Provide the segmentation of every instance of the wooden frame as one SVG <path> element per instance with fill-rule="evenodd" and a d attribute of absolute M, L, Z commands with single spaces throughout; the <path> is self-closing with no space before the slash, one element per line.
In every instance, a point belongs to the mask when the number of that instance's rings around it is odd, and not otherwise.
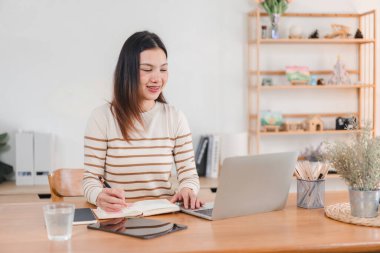
<path fill-rule="evenodd" d="M 268 92 L 274 90 L 282 90 L 315 89 L 327 91 L 333 89 L 355 89 L 357 93 L 357 111 L 350 113 L 359 119 L 359 126 L 363 127 L 364 122 L 370 122 L 374 137 L 376 134 L 376 28 L 376 11 L 372 10 L 361 14 L 357 13 L 284 13 L 281 17 L 322 18 L 345 18 L 356 19 L 364 37 L 363 39 L 331 39 L 327 38 L 313 39 L 289 39 L 285 38 L 277 39 L 261 39 L 261 18 L 269 15 L 266 13 L 261 13 L 259 9 L 248 13 L 248 147 L 249 153 L 260 153 L 260 140 L 262 136 L 270 135 L 321 134 L 337 134 L 352 133 L 359 130 L 349 130 L 343 131 L 326 129 L 322 131 L 314 132 L 291 131 L 287 132 L 263 132 L 260 120 L 260 96 L 263 91 Z M 358 69 L 348 70 L 349 75 L 357 75 L 361 84 L 349 85 L 327 85 L 321 86 L 299 85 L 285 85 L 261 86 L 261 75 L 285 75 L 285 71 L 281 70 L 264 70 L 260 69 L 260 49 L 263 44 L 275 45 L 278 44 L 303 44 L 307 45 L 320 44 L 351 44 L 357 47 L 358 63 Z M 331 112 L 333 113 L 317 113 L 322 117 L 329 117 L 346 116 L 350 114 L 346 113 Z M 306 114 L 284 114 L 283 118 L 305 118 L 312 115 Z M 332 74 L 332 70 L 311 70 L 309 74 L 322 75 Z M 252 47 L 255 47 L 257 52 L 255 58 L 256 68 L 253 68 L 252 53 Z M 255 35 L 256 39 L 253 39 L 253 31 L 256 31 Z M 251 26 L 253 21 L 255 21 L 256 27 Z M 256 152 L 252 152 L 255 146 Z"/>

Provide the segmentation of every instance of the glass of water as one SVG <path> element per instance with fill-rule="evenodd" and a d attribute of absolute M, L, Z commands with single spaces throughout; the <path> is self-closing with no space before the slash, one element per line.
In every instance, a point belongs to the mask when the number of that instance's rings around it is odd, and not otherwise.
<path fill-rule="evenodd" d="M 55 204 L 48 204 L 43 207 L 44 217 L 48 236 L 49 240 L 56 240 L 61 241 L 70 239 L 72 234 L 72 226 L 74 215 L 75 206 L 73 204 L 61 203 Z"/>

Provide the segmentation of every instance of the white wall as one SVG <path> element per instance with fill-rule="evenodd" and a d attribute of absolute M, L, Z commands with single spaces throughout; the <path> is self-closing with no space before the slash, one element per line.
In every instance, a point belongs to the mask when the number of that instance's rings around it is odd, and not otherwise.
<path fill-rule="evenodd" d="M 169 82 L 165 93 L 170 103 L 184 111 L 189 120 L 196 143 L 200 134 L 213 132 L 222 133 L 246 131 L 246 87 L 247 83 L 246 68 L 246 46 L 247 34 L 246 13 L 254 8 L 254 4 L 249 0 L 144 0 L 140 1 L 126 0 L 0 0 L 0 132 L 10 132 L 12 138 L 10 144 L 14 143 L 13 135 L 18 129 L 42 131 L 54 133 L 56 137 L 56 167 L 82 167 L 83 155 L 83 132 L 88 117 L 92 109 L 110 99 L 112 86 L 112 76 L 119 52 L 126 38 L 134 32 L 146 29 L 157 33 L 163 40 L 169 52 Z M 317 4 L 309 0 L 296 0 L 290 6 L 289 11 L 316 12 L 352 12 L 372 9 L 379 3 L 375 0 L 359 1 L 321 0 Z M 10 151 L 4 154 L 0 158 L 6 162 L 14 164 L 14 146 Z"/>

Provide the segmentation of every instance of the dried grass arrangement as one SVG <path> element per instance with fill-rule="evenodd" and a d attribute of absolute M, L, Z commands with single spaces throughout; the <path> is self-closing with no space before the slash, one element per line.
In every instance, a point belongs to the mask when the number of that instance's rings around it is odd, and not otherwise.
<path fill-rule="evenodd" d="M 368 191 L 378 190 L 380 181 L 380 137 L 375 138 L 370 127 L 368 125 L 364 129 L 356 134 L 352 135 L 350 139 L 346 142 L 339 141 L 331 143 L 327 143 L 325 147 L 324 157 L 326 161 L 330 162 L 337 172 L 353 190 Z"/>

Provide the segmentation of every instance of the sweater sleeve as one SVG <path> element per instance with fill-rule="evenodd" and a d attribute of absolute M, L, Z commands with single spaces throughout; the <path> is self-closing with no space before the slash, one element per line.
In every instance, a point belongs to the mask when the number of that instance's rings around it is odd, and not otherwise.
<path fill-rule="evenodd" d="M 179 116 L 178 125 L 175 138 L 174 157 L 177 173 L 177 179 L 179 183 L 178 191 L 185 187 L 190 188 L 197 194 L 198 194 L 200 186 L 199 182 L 199 178 L 196 170 L 195 163 L 194 153 L 192 141 L 192 137 L 188 123 L 186 118 L 183 113 L 179 112 Z"/>
<path fill-rule="evenodd" d="M 104 175 L 105 160 L 107 149 L 107 118 L 104 110 L 99 108 L 94 110 L 89 119 L 87 125 L 85 132 L 84 141 L 84 168 L 85 170 L 83 179 L 82 184 L 84 191 L 84 195 L 87 201 L 95 205 L 97 198 L 99 194 L 102 190 L 102 185 L 98 177 Z"/>

